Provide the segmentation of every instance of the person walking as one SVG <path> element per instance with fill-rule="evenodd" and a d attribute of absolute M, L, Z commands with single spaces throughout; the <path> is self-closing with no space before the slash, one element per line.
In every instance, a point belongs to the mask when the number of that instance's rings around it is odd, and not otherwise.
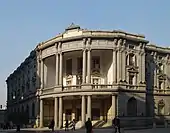
<path fill-rule="evenodd" d="M 50 124 L 50 128 L 53 130 L 51 131 L 54 131 L 54 127 L 55 123 L 53 119 L 52 120 Z"/>
<path fill-rule="evenodd" d="M 120 119 L 117 117 L 116 117 L 112 120 L 112 124 L 115 130 L 115 133 L 117 133 L 117 129 L 119 133 L 121 133 L 120 130 Z"/>
<path fill-rule="evenodd" d="M 72 123 L 72 130 L 75 131 L 75 127 L 76 123 L 75 119 L 73 119 L 71 125 Z"/>
<path fill-rule="evenodd" d="M 68 130 L 69 124 L 68 120 L 66 120 L 65 127 L 65 131 L 68 131 L 69 129 Z"/>

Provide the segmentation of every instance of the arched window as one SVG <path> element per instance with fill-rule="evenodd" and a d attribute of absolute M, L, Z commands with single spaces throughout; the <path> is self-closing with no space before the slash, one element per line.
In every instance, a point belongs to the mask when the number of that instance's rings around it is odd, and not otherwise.
<path fill-rule="evenodd" d="M 35 105 L 36 104 L 32 103 L 32 117 L 35 117 Z"/>
<path fill-rule="evenodd" d="M 127 115 L 130 116 L 137 116 L 137 100 L 133 97 L 129 99 L 127 103 Z"/>
<path fill-rule="evenodd" d="M 165 104 L 163 99 L 159 101 L 158 104 L 158 115 L 164 115 L 164 112 Z"/>

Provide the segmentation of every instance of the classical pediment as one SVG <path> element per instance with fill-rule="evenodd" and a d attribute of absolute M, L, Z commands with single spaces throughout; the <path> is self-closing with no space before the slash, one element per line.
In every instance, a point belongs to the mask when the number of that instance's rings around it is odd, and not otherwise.
<path fill-rule="evenodd" d="M 67 75 L 66 78 L 68 80 L 73 78 L 73 76 L 71 75 Z"/>
<path fill-rule="evenodd" d="M 130 72 L 138 73 L 138 71 L 135 67 L 131 67 L 127 70 Z"/>
<path fill-rule="evenodd" d="M 160 74 L 158 77 L 159 79 L 166 80 L 166 75 L 164 74 Z"/>
<path fill-rule="evenodd" d="M 163 99 L 162 99 L 158 102 L 159 106 L 164 106 L 165 104 Z"/>
<path fill-rule="evenodd" d="M 100 77 L 101 75 L 99 71 L 92 71 L 92 76 L 96 77 Z"/>

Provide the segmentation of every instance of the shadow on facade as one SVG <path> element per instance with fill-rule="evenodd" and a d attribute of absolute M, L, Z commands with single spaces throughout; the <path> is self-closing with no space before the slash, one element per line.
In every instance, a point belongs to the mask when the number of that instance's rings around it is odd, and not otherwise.
<path fill-rule="evenodd" d="M 19 78 L 19 84 L 16 91 L 12 92 L 10 91 L 8 86 L 7 108 L 7 122 L 11 122 L 10 121 L 15 125 L 21 124 L 21 127 L 32 127 L 39 123 L 39 97 L 38 95 L 40 87 L 40 79 L 38 69 L 39 66 L 38 65 L 39 60 L 37 56 L 37 52 L 35 48 L 30 54 L 20 66 L 13 72 L 7 80 L 7 84 L 10 84 L 10 78 L 20 75 Z"/>

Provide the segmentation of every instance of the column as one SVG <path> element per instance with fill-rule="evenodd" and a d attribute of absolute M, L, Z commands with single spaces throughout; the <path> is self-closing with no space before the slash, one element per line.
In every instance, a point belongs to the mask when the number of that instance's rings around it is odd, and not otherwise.
<path fill-rule="evenodd" d="M 35 110 L 36 122 L 35 123 L 38 128 L 40 125 L 40 120 L 39 122 L 40 118 L 40 101 L 39 97 L 37 97 L 35 106 Z"/>
<path fill-rule="evenodd" d="M 116 83 L 117 79 L 117 65 L 116 67 L 117 63 L 117 53 L 114 49 L 113 51 L 113 62 L 112 60 L 113 64 L 113 83 Z"/>
<path fill-rule="evenodd" d="M 165 64 L 165 71 L 164 72 L 167 76 L 169 74 L 168 69 L 168 65 L 169 65 L 167 61 Z M 167 77 L 165 81 L 165 88 L 166 90 L 169 85 L 168 82 L 168 78 L 170 77 Z"/>
<path fill-rule="evenodd" d="M 142 64 L 141 64 L 142 62 L 141 57 L 141 53 L 139 51 L 138 56 L 137 58 L 138 60 L 137 59 L 138 63 L 137 62 L 139 69 L 138 80 L 138 84 L 142 82 L 142 73 L 143 75 L 142 70 Z"/>
<path fill-rule="evenodd" d="M 143 51 L 142 55 L 141 59 L 142 57 L 142 82 L 145 82 L 145 53 Z"/>
<path fill-rule="evenodd" d="M 63 124 L 63 102 L 62 104 L 63 100 L 62 102 L 62 97 L 59 97 L 59 128 L 62 128 Z"/>
<path fill-rule="evenodd" d="M 59 77 L 59 85 L 60 85 L 64 84 L 62 83 L 63 81 L 63 74 L 62 76 L 63 72 L 63 57 L 61 56 L 63 56 L 61 52 L 60 55 L 60 64 Z"/>
<path fill-rule="evenodd" d="M 91 97 L 90 94 L 87 98 L 87 114 L 88 118 L 92 119 L 91 118 Z"/>
<path fill-rule="evenodd" d="M 57 52 L 56 54 L 56 86 L 58 86 L 59 82 L 58 83 L 59 79 L 59 56 Z"/>
<path fill-rule="evenodd" d="M 113 120 L 115 118 L 116 114 L 116 99 L 114 95 L 112 95 L 112 114 Z"/>
<path fill-rule="evenodd" d="M 40 69 L 41 71 L 40 65 L 41 67 L 40 62 L 40 61 L 41 60 L 37 59 L 37 68 L 36 75 L 37 73 L 36 78 L 36 87 L 39 88 L 40 86 L 40 80 L 39 79 L 41 78 L 39 78 L 41 74 Z"/>
<path fill-rule="evenodd" d="M 154 87 L 157 87 L 157 68 L 155 66 L 154 73 Z"/>
<path fill-rule="evenodd" d="M 83 77 L 82 75 L 83 79 L 81 80 L 83 80 L 83 84 L 86 83 L 86 50 L 83 50 Z"/>
<path fill-rule="evenodd" d="M 91 51 L 92 50 L 88 49 L 87 56 L 88 60 L 87 58 L 87 83 L 89 83 L 90 85 L 91 81 Z"/>
<path fill-rule="evenodd" d="M 123 82 L 126 81 L 126 55 L 125 51 L 123 51 L 121 52 L 122 66 L 122 78 Z"/>
<path fill-rule="evenodd" d="M 44 87 L 44 62 L 42 58 L 41 60 L 41 89 L 45 88 Z"/>
<path fill-rule="evenodd" d="M 58 99 L 59 98 L 55 97 L 55 103 L 54 110 L 54 114 L 55 128 L 59 127 L 58 126 Z"/>
<path fill-rule="evenodd" d="M 40 99 L 40 126 L 42 129 L 43 126 L 44 117 L 43 119 L 44 116 L 43 115 L 43 108 L 44 110 L 43 105 L 43 101 L 44 100 Z"/>
<path fill-rule="evenodd" d="M 121 58 L 120 54 L 121 54 L 119 50 L 117 53 L 117 82 L 120 82 L 121 78 Z"/>
<path fill-rule="evenodd" d="M 85 96 L 82 96 L 82 103 L 81 112 L 82 122 L 82 126 L 86 125 L 85 124 L 86 118 L 86 113 L 85 100 Z"/>

